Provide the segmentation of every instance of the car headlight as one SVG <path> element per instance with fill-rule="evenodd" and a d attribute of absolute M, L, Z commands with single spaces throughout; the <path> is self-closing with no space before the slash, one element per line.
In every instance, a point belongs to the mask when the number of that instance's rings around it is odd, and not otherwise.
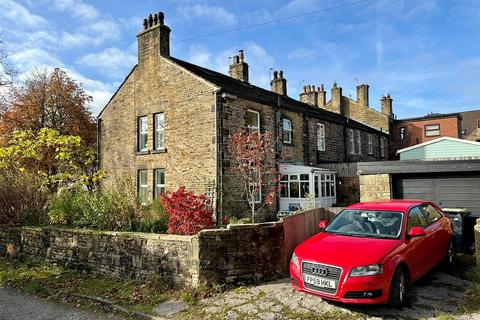
<path fill-rule="evenodd" d="M 364 276 L 369 276 L 381 274 L 383 273 L 383 269 L 382 265 L 378 264 L 371 264 L 373 265 L 368 265 L 356 267 L 351 270 L 350 275 L 351 277 Z"/>
<path fill-rule="evenodd" d="M 296 255 L 294 254 L 296 253 L 293 253 L 291 259 L 292 264 L 296 266 L 298 269 L 299 265 L 299 261 Z"/>

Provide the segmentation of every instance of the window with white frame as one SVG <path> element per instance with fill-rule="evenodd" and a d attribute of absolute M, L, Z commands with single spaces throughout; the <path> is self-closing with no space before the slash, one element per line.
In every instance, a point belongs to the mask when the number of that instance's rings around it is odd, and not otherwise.
<path fill-rule="evenodd" d="M 329 197 L 334 197 L 336 192 L 335 187 L 335 175 L 333 174 L 322 174 L 320 175 L 321 196 L 322 198 Z"/>
<path fill-rule="evenodd" d="M 371 155 L 373 154 L 373 136 L 370 134 L 368 134 L 368 154 Z"/>
<path fill-rule="evenodd" d="M 355 140 L 354 133 L 353 129 L 348 129 L 348 135 L 350 147 L 350 153 L 353 154 L 355 153 Z"/>
<path fill-rule="evenodd" d="M 380 139 L 380 154 L 383 159 L 385 156 L 385 140 L 382 136 Z"/>
<path fill-rule="evenodd" d="M 433 124 L 429 125 L 425 125 L 424 129 L 425 131 L 425 136 L 439 136 L 440 134 L 440 124 Z"/>
<path fill-rule="evenodd" d="M 248 201 L 250 204 L 251 200 L 250 196 L 253 194 L 254 194 L 254 203 L 261 203 L 262 195 L 262 191 L 261 184 L 259 183 L 250 183 L 249 187 L 250 189 L 250 191 L 248 197 L 249 197 Z"/>
<path fill-rule="evenodd" d="M 154 126 L 155 130 L 154 141 L 154 149 L 157 150 L 162 150 L 165 148 L 165 144 L 164 139 L 165 139 L 164 118 L 164 113 L 158 113 L 154 115 Z"/>
<path fill-rule="evenodd" d="M 290 120 L 284 118 L 283 120 L 282 137 L 283 135 L 282 139 L 283 143 L 290 144 L 292 143 L 292 131 L 293 133 L 292 125 Z"/>
<path fill-rule="evenodd" d="M 247 110 L 247 124 L 249 132 L 260 131 L 260 113 L 256 111 L 252 110 Z"/>
<path fill-rule="evenodd" d="M 137 196 L 141 203 L 146 203 L 148 196 L 148 171 L 146 170 L 138 170 L 137 173 Z"/>
<path fill-rule="evenodd" d="M 361 132 L 358 130 L 356 130 L 356 136 L 357 152 L 359 154 L 361 154 Z"/>
<path fill-rule="evenodd" d="M 289 174 L 281 176 L 280 187 L 281 187 L 280 192 L 280 198 L 307 198 L 307 196 L 310 192 L 310 187 L 309 174 Z"/>
<path fill-rule="evenodd" d="M 165 170 L 163 169 L 155 169 L 154 172 L 154 192 L 153 197 L 156 198 L 160 196 L 161 194 L 165 193 Z"/>
<path fill-rule="evenodd" d="M 138 118 L 138 125 L 137 123 L 138 131 L 137 135 L 138 147 L 138 151 L 148 151 L 148 128 L 147 117 L 143 116 Z"/>
<path fill-rule="evenodd" d="M 320 151 L 325 151 L 326 149 L 325 128 L 324 124 L 320 123 L 317 123 L 317 149 Z"/>

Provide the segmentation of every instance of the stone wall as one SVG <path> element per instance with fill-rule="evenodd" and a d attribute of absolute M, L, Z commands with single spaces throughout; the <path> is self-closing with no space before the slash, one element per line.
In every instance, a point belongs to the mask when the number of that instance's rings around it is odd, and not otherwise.
<path fill-rule="evenodd" d="M 480 266 L 480 218 L 476 220 L 476 224 L 474 228 L 475 234 L 475 240 L 476 256 L 477 266 Z"/>
<path fill-rule="evenodd" d="M 238 225 L 231 225 L 228 229 L 210 230 L 201 231 L 198 236 L 199 242 L 199 250 L 200 271 L 203 280 L 209 283 L 225 283 L 252 282 L 280 278 L 288 275 L 287 265 L 288 261 L 285 252 L 283 223 L 279 222 L 269 223 Z"/>
<path fill-rule="evenodd" d="M 118 232 L 104 232 L 85 230 L 75 230 L 51 228 L 26 228 L 4 229 L 0 230 L 0 256 L 5 256 L 8 244 L 13 244 L 16 255 L 22 258 L 31 258 L 73 269 L 83 271 L 101 276 L 109 276 L 121 278 L 147 278 L 151 276 L 158 276 L 170 279 L 176 283 L 195 286 L 199 282 L 198 257 L 198 238 L 193 236 L 187 236 Z"/>
<path fill-rule="evenodd" d="M 376 200 L 380 200 L 391 199 L 392 195 L 391 176 L 388 174 L 379 174 L 375 175 L 360 175 L 359 179 L 360 187 L 360 201 L 362 202 Z"/>
<path fill-rule="evenodd" d="M 285 252 L 283 222 L 274 223 L 231 226 L 227 229 L 205 230 L 194 236 L 188 236 L 119 232 L 106 232 L 51 228 L 28 228 L 0 229 L 0 256 L 10 255 L 20 258 L 31 258 L 68 268 L 104 277 L 131 278 L 145 278 L 157 276 L 167 279 L 178 285 L 195 286 L 206 283 L 230 283 L 249 282 L 274 279 L 287 276 L 287 262 Z"/>

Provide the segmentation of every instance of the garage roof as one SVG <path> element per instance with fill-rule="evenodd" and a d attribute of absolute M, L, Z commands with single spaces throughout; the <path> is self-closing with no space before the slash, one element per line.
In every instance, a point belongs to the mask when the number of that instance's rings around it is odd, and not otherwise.
<path fill-rule="evenodd" d="M 472 141 L 447 137 L 442 137 L 413 146 L 399 150 L 397 153 L 400 156 L 400 160 L 436 160 L 459 159 L 480 159 L 480 143 Z"/>

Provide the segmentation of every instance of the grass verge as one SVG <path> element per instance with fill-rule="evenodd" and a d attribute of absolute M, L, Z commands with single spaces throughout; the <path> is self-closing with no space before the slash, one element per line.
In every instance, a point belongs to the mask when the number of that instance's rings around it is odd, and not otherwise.
<path fill-rule="evenodd" d="M 21 262 L 0 257 L 0 286 L 15 288 L 47 299 L 71 303 L 78 307 L 82 307 L 98 309 L 105 309 L 99 304 L 91 301 L 78 299 L 78 295 L 98 297 L 125 308 L 133 313 L 133 311 L 150 314 L 154 314 L 153 309 L 161 303 L 168 300 L 181 299 L 191 305 L 196 304 L 198 300 L 211 294 L 211 288 L 186 289 L 175 288 L 167 281 L 158 277 L 145 280 L 122 280 L 110 278 L 98 278 L 87 274 L 83 274 L 31 260 Z"/>

